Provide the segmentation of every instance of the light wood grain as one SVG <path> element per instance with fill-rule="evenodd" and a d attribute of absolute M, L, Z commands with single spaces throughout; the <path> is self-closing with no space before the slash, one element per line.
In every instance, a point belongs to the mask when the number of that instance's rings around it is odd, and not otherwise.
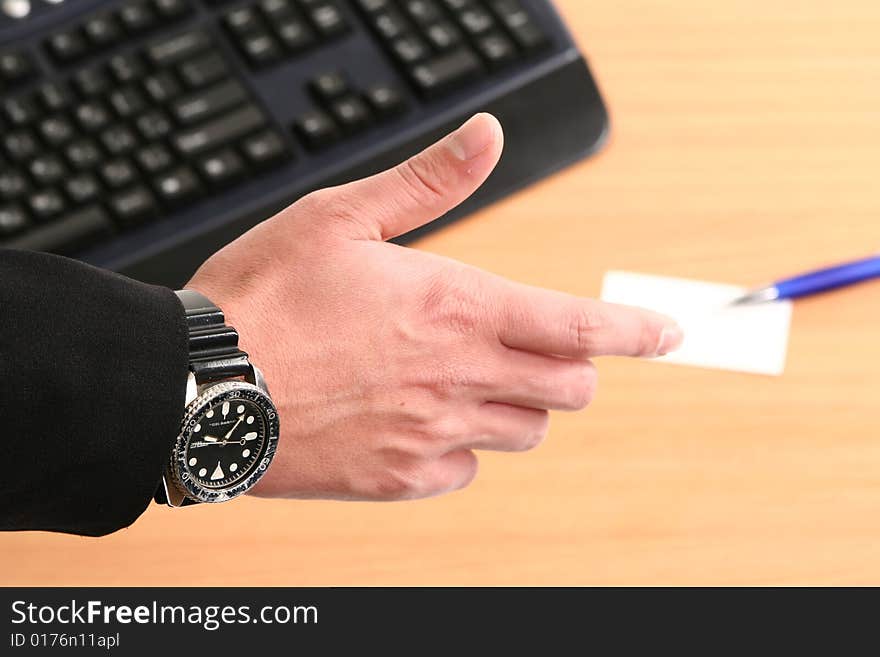
<path fill-rule="evenodd" d="M 554 416 L 550 441 L 528 455 L 483 455 L 478 481 L 466 491 L 444 498 L 401 504 L 247 501 L 175 512 L 154 507 L 132 528 L 101 540 L 30 533 L 0 536 L 0 582 L 7 584 L 210 585 L 568 584 L 880 584 L 880 284 L 871 284 L 796 304 L 787 372 L 777 379 L 612 359 L 602 360 L 600 392 L 588 412 Z M 863 0 L 707 3 L 701 0 L 590 2 L 569 0 L 558 2 L 594 68 L 614 116 L 613 140 L 602 154 L 420 243 L 419 247 L 458 258 L 513 278 L 586 295 L 598 294 L 602 274 L 611 267 L 751 285 L 819 263 L 863 255 L 880 247 L 880 4 Z"/>

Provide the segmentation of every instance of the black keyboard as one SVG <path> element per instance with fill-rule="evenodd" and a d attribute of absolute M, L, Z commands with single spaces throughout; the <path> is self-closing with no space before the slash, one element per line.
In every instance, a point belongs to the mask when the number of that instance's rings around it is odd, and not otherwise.
<path fill-rule="evenodd" d="M 472 200 L 422 231 L 437 227 L 594 151 L 607 131 L 607 114 L 585 63 L 549 3 L 534 0 L 183 0 L 0 0 L 0 246 L 66 254 L 152 282 L 179 286 L 208 255 L 262 219 L 311 190 L 373 173 L 411 155 L 478 110 L 494 111 L 506 128 L 506 153 L 498 170 Z"/>

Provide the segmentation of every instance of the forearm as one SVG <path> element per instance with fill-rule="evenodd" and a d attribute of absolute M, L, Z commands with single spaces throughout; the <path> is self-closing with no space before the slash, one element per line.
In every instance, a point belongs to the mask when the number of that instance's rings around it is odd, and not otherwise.
<path fill-rule="evenodd" d="M 48 255 L 0 250 L 0 422 L 4 435 L 0 448 L 4 471 L 0 501 L 0 529 L 57 531 L 99 536 L 130 525 L 145 510 L 158 484 L 183 409 L 187 364 L 186 332 L 181 305 L 170 290 L 147 285 L 69 260 Z"/>

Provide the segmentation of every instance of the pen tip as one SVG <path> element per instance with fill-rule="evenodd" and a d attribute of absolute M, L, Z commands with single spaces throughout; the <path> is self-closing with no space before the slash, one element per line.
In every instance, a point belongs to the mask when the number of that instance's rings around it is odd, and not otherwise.
<path fill-rule="evenodd" d="M 733 306 L 748 305 L 767 302 L 778 298 L 778 291 L 774 286 L 770 286 L 751 291 L 731 301 L 729 305 Z"/>

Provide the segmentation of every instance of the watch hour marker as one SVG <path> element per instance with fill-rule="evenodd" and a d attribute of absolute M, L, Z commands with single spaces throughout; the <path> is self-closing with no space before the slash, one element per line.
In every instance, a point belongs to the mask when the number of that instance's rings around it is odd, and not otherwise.
<path fill-rule="evenodd" d="M 197 461 L 198 460 L 194 457 L 189 459 L 189 464 L 191 467 L 196 465 Z"/>
<path fill-rule="evenodd" d="M 207 469 L 205 468 L 201 468 L 198 473 L 200 477 L 204 477 L 207 473 Z"/>
<path fill-rule="evenodd" d="M 222 469 L 219 460 L 217 466 L 211 475 L 211 480 L 215 480 L 224 478 L 225 474 Z"/>
<path fill-rule="evenodd" d="M 214 412 L 213 409 L 206 411 L 205 417 L 210 419 L 211 418 L 214 416 Z"/>
<path fill-rule="evenodd" d="M 254 417 L 252 416 L 248 416 L 246 420 L 246 423 L 249 424 L 253 424 L 254 420 Z"/>
<path fill-rule="evenodd" d="M 249 449 L 244 449 L 242 452 L 242 457 L 247 458 L 250 454 L 251 453 Z"/>
<path fill-rule="evenodd" d="M 201 426 L 200 424 L 196 424 L 193 430 L 193 431 L 197 433 L 198 432 L 201 430 Z"/>
<path fill-rule="evenodd" d="M 249 432 L 243 436 L 243 440 L 248 441 L 252 441 L 256 439 L 258 435 L 257 432 Z"/>
<path fill-rule="evenodd" d="M 229 468 L 231 472 L 235 472 L 238 468 L 238 464 L 236 463 L 232 463 L 229 467 Z"/>
<path fill-rule="evenodd" d="M 244 405 L 239 405 L 236 410 L 237 414 L 242 414 L 245 412 L 245 408 Z"/>
<path fill-rule="evenodd" d="M 230 408 L 230 403 L 227 401 L 223 403 L 222 407 L 222 411 L 221 411 L 224 418 L 224 420 L 227 416 L 229 412 Z"/>

